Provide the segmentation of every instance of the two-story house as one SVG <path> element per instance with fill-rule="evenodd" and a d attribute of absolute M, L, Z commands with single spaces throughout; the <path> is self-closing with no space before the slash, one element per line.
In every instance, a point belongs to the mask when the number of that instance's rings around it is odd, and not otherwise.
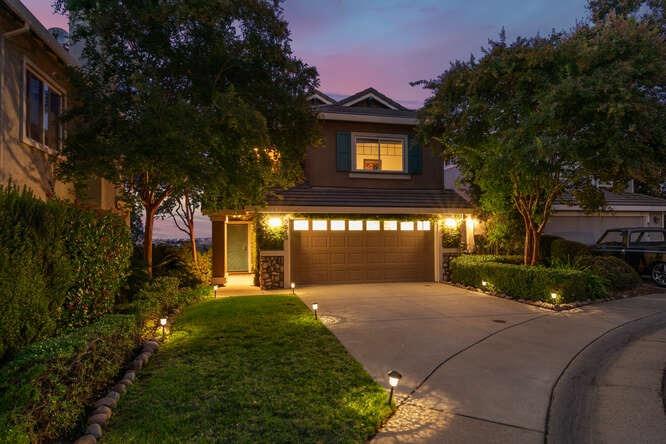
<path fill-rule="evenodd" d="M 224 284 L 229 274 L 250 272 L 260 266 L 265 277 L 278 282 L 280 286 L 307 284 L 412 281 L 439 281 L 441 272 L 441 245 L 439 233 L 440 219 L 466 227 L 467 245 L 473 244 L 474 222 L 469 203 L 455 191 L 444 187 L 442 160 L 429 149 L 420 147 L 415 138 L 416 113 L 370 87 L 338 102 L 317 91 L 310 99 L 317 112 L 324 141 L 323 147 L 309 149 L 306 154 L 304 183 L 270 198 L 267 207 L 257 210 L 269 226 L 287 228 L 282 250 L 257 252 L 255 233 L 256 214 L 251 212 L 238 213 L 231 211 L 212 214 L 214 283 Z"/>
<path fill-rule="evenodd" d="M 39 198 L 46 199 L 55 197 L 72 201 L 77 200 L 80 204 L 92 207 L 112 210 L 116 210 L 116 188 L 108 182 L 100 179 L 91 179 L 84 195 L 76 195 L 73 185 L 58 180 L 55 173 L 58 157 L 58 149 L 63 141 L 65 130 L 60 118 L 70 99 L 67 67 L 76 65 L 77 61 L 67 50 L 30 12 L 19 0 L 0 0 L 0 184 L 12 184 L 19 187 L 27 187 Z M 58 30 L 61 36 L 64 31 Z"/>

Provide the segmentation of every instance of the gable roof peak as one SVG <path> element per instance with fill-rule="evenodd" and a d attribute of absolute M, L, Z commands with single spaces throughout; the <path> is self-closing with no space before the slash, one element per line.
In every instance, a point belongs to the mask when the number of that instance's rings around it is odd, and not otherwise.
<path fill-rule="evenodd" d="M 390 109 L 403 111 L 407 111 L 408 109 L 392 99 L 378 91 L 373 87 L 369 87 L 337 102 L 338 105 L 350 107 L 359 102 L 369 98 L 373 99 Z"/>

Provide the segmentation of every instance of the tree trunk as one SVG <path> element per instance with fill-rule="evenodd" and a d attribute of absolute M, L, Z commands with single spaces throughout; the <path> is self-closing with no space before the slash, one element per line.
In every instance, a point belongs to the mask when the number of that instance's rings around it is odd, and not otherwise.
<path fill-rule="evenodd" d="M 532 228 L 532 244 L 531 265 L 538 265 L 540 258 L 540 252 L 541 232 L 537 229 Z"/>
<path fill-rule="evenodd" d="M 152 280 L 153 272 L 153 248 L 152 244 L 154 220 L 157 207 L 144 205 L 146 216 L 144 226 L 144 240 L 143 245 L 144 259 L 146 263 L 148 277 Z"/>
<path fill-rule="evenodd" d="M 524 252 L 523 261 L 524 265 L 529 265 L 531 261 L 532 251 L 532 237 L 530 227 L 526 220 L 525 225 L 525 231 Z"/>
<path fill-rule="evenodd" d="M 192 251 L 192 257 L 193 263 L 196 268 L 198 268 L 198 254 L 196 244 L 195 230 L 194 227 L 193 218 L 190 223 L 189 230 L 190 243 Z"/>

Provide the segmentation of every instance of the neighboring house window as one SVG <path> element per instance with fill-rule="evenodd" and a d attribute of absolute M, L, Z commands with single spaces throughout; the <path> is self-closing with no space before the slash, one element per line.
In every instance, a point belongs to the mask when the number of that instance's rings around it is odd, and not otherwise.
<path fill-rule="evenodd" d="M 380 136 L 376 137 L 363 135 L 354 137 L 354 169 L 357 171 L 382 172 L 404 172 L 406 168 L 405 156 L 406 146 L 406 137 L 400 137 Z"/>
<path fill-rule="evenodd" d="M 51 86 L 42 80 L 29 70 L 26 73 L 26 134 L 29 139 L 53 149 L 59 148 L 62 138 L 62 126 L 59 120 L 62 112 L 63 104 L 63 97 Z"/>

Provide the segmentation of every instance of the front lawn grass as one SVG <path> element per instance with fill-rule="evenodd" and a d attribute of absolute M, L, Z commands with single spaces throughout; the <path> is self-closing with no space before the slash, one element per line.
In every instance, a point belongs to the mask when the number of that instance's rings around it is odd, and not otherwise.
<path fill-rule="evenodd" d="M 318 321 L 296 296 L 249 296 L 207 301 L 191 307 L 182 313 L 174 326 L 173 333 L 122 398 L 110 421 L 109 429 L 102 440 L 107 443 L 228 442 L 364 442 L 390 413 L 386 393 L 347 352 L 334 336 Z"/>

